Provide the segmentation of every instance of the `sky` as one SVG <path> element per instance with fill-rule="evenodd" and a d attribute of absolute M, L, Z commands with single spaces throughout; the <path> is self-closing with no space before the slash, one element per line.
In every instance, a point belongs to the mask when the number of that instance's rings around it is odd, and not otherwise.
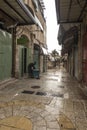
<path fill-rule="evenodd" d="M 48 52 L 50 52 L 55 49 L 60 53 L 61 48 L 58 44 L 57 35 L 58 37 L 58 30 L 59 26 L 57 24 L 56 12 L 55 5 L 55 1 L 53 0 L 43 0 L 46 8 L 45 12 L 44 10 L 47 25 L 47 40 Z"/>

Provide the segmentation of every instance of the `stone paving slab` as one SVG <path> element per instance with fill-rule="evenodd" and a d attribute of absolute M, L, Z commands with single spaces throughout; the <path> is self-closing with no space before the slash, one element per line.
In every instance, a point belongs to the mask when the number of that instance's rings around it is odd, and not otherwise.
<path fill-rule="evenodd" d="M 81 90 L 77 81 L 76 80 L 71 78 L 68 73 L 64 70 L 59 70 L 55 69 L 57 70 L 52 70 L 44 74 L 43 74 L 39 80 L 35 79 L 31 79 L 25 78 L 22 79 L 17 81 L 16 83 L 8 85 L 4 88 L 0 90 L 0 130 L 87 130 L 87 99 L 84 94 Z M 21 93 L 25 90 L 30 91 L 34 91 L 34 93 L 33 94 L 29 94 Z M 44 92 L 49 93 L 46 95 L 39 95 L 35 94 L 38 92 Z M 63 96 L 58 96 L 52 95 L 53 93 L 58 94 L 63 94 Z M 40 86 L 34 89 L 32 86 Z"/>

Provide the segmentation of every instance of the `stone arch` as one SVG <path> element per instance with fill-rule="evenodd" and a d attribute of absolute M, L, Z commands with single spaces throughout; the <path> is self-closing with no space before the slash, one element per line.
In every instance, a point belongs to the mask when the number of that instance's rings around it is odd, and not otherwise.
<path fill-rule="evenodd" d="M 34 43 L 34 49 L 39 51 L 40 50 L 40 46 L 38 44 Z"/>
<path fill-rule="evenodd" d="M 29 43 L 29 39 L 26 35 L 22 34 L 20 38 L 17 39 L 17 45 L 21 45 L 27 47 L 28 47 Z"/>

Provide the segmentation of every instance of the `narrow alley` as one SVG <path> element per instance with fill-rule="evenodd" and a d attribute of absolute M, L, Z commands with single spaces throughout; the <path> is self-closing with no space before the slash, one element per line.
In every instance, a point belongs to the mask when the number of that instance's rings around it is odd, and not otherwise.
<path fill-rule="evenodd" d="M 40 79 L 33 79 L 25 77 L 14 81 L 14 83 L 12 82 L 6 85 L 2 84 L 0 87 L 0 130 L 87 130 L 87 98 L 83 91 L 82 90 L 79 83 L 73 78 L 62 68 L 63 69 L 55 68 L 57 69 L 52 69 L 40 75 Z"/>

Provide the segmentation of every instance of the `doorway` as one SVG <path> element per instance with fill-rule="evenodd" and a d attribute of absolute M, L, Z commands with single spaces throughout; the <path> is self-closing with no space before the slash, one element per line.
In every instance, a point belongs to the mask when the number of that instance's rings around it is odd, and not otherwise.
<path fill-rule="evenodd" d="M 21 71 L 21 76 L 24 76 L 27 72 L 27 48 L 22 48 L 22 62 L 21 60 L 22 64 Z"/>

